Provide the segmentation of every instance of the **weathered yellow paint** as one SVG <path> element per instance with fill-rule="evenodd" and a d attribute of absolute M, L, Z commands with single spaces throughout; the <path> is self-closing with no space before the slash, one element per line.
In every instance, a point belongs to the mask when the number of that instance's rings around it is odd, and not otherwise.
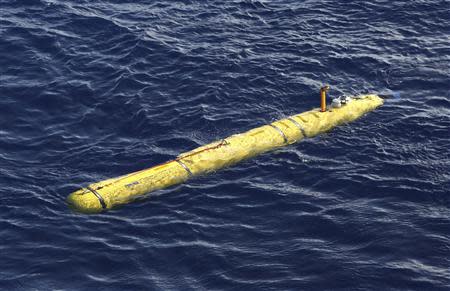
<path fill-rule="evenodd" d="M 206 145 L 189 152 L 182 154 L 175 160 L 143 170 L 126 175 L 94 183 L 69 195 L 67 201 L 71 208 L 81 213 L 97 213 L 116 206 L 128 203 L 150 192 L 184 182 L 191 177 L 220 169 L 257 155 L 298 141 L 308 137 L 312 137 L 328 131 L 341 124 L 350 122 L 383 104 L 383 99 L 376 95 L 365 95 L 355 97 L 345 105 L 339 108 L 333 108 L 321 113 L 320 108 L 286 118 L 248 131 L 244 133 L 233 135 L 223 140 Z"/>

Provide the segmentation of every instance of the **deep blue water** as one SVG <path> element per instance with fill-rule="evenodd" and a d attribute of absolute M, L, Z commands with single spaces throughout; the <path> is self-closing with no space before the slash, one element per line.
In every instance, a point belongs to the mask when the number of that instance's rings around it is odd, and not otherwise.
<path fill-rule="evenodd" d="M 408 289 L 413 290 L 450 290 L 450 1 L 416 1 L 150 1 L 0 0 L 0 290 L 217 290 L 321 290 L 325 289 L 366 290 Z M 323 83 L 331 84 L 330 96 L 368 92 L 400 92 L 401 99 L 388 100 L 384 106 L 353 123 L 333 131 L 157 193 L 149 199 L 98 215 L 81 215 L 70 211 L 64 202 L 67 195 L 83 185 L 156 165 L 195 147 L 318 106 L 318 90 Z"/>

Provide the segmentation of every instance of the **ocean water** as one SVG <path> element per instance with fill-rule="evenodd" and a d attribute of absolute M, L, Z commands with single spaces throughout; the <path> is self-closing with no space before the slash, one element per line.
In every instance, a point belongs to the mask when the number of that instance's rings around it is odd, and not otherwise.
<path fill-rule="evenodd" d="M 0 290 L 433 290 L 450 290 L 450 2 L 446 0 L 408 1 L 251 1 L 172 1 L 0 0 Z M 197 178 L 182 185 L 153 193 L 147 200 L 97 215 L 81 215 L 68 210 L 65 199 L 69 193 L 87 184 L 156 165 L 203 144 L 318 106 L 320 85 L 331 85 L 330 97 L 367 92 L 401 94 L 372 113 L 328 133 L 272 152 L 210 175 Z"/>

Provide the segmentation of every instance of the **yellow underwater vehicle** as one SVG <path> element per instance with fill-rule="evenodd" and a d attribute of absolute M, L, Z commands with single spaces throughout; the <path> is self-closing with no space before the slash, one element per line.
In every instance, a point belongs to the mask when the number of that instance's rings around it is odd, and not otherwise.
<path fill-rule="evenodd" d="M 329 86 L 321 87 L 321 107 L 302 113 L 288 117 L 243 133 L 237 134 L 201 147 L 180 155 L 175 159 L 153 167 L 118 177 L 91 184 L 70 194 L 67 199 L 67 203 L 75 211 L 85 213 L 98 213 L 143 197 L 147 193 L 185 182 L 192 177 L 214 171 L 226 167 L 268 151 L 297 142 L 305 138 L 310 138 L 330 130 L 339 125 L 353 121 L 383 104 L 384 99 L 377 95 L 361 95 L 350 97 L 335 98 L 330 105 L 326 105 L 326 92 Z"/>

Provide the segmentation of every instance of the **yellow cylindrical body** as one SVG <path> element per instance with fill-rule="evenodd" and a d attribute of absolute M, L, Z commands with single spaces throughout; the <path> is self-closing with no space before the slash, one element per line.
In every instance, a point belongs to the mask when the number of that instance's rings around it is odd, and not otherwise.
<path fill-rule="evenodd" d="M 206 145 L 189 152 L 182 154 L 175 160 L 143 170 L 126 175 L 94 183 L 69 195 L 67 201 L 71 208 L 79 212 L 88 213 L 97 213 L 116 206 L 128 203 L 150 192 L 184 182 L 191 177 L 220 169 L 231 165 L 243 160 L 282 146 L 296 142 L 306 137 L 312 137 L 324 132 L 328 131 L 338 125 L 352 121 L 383 104 L 383 99 L 375 95 L 357 96 L 341 108 L 334 108 L 326 112 L 316 109 L 288 117 L 248 131 L 244 133 L 233 135 L 223 140 Z"/>

